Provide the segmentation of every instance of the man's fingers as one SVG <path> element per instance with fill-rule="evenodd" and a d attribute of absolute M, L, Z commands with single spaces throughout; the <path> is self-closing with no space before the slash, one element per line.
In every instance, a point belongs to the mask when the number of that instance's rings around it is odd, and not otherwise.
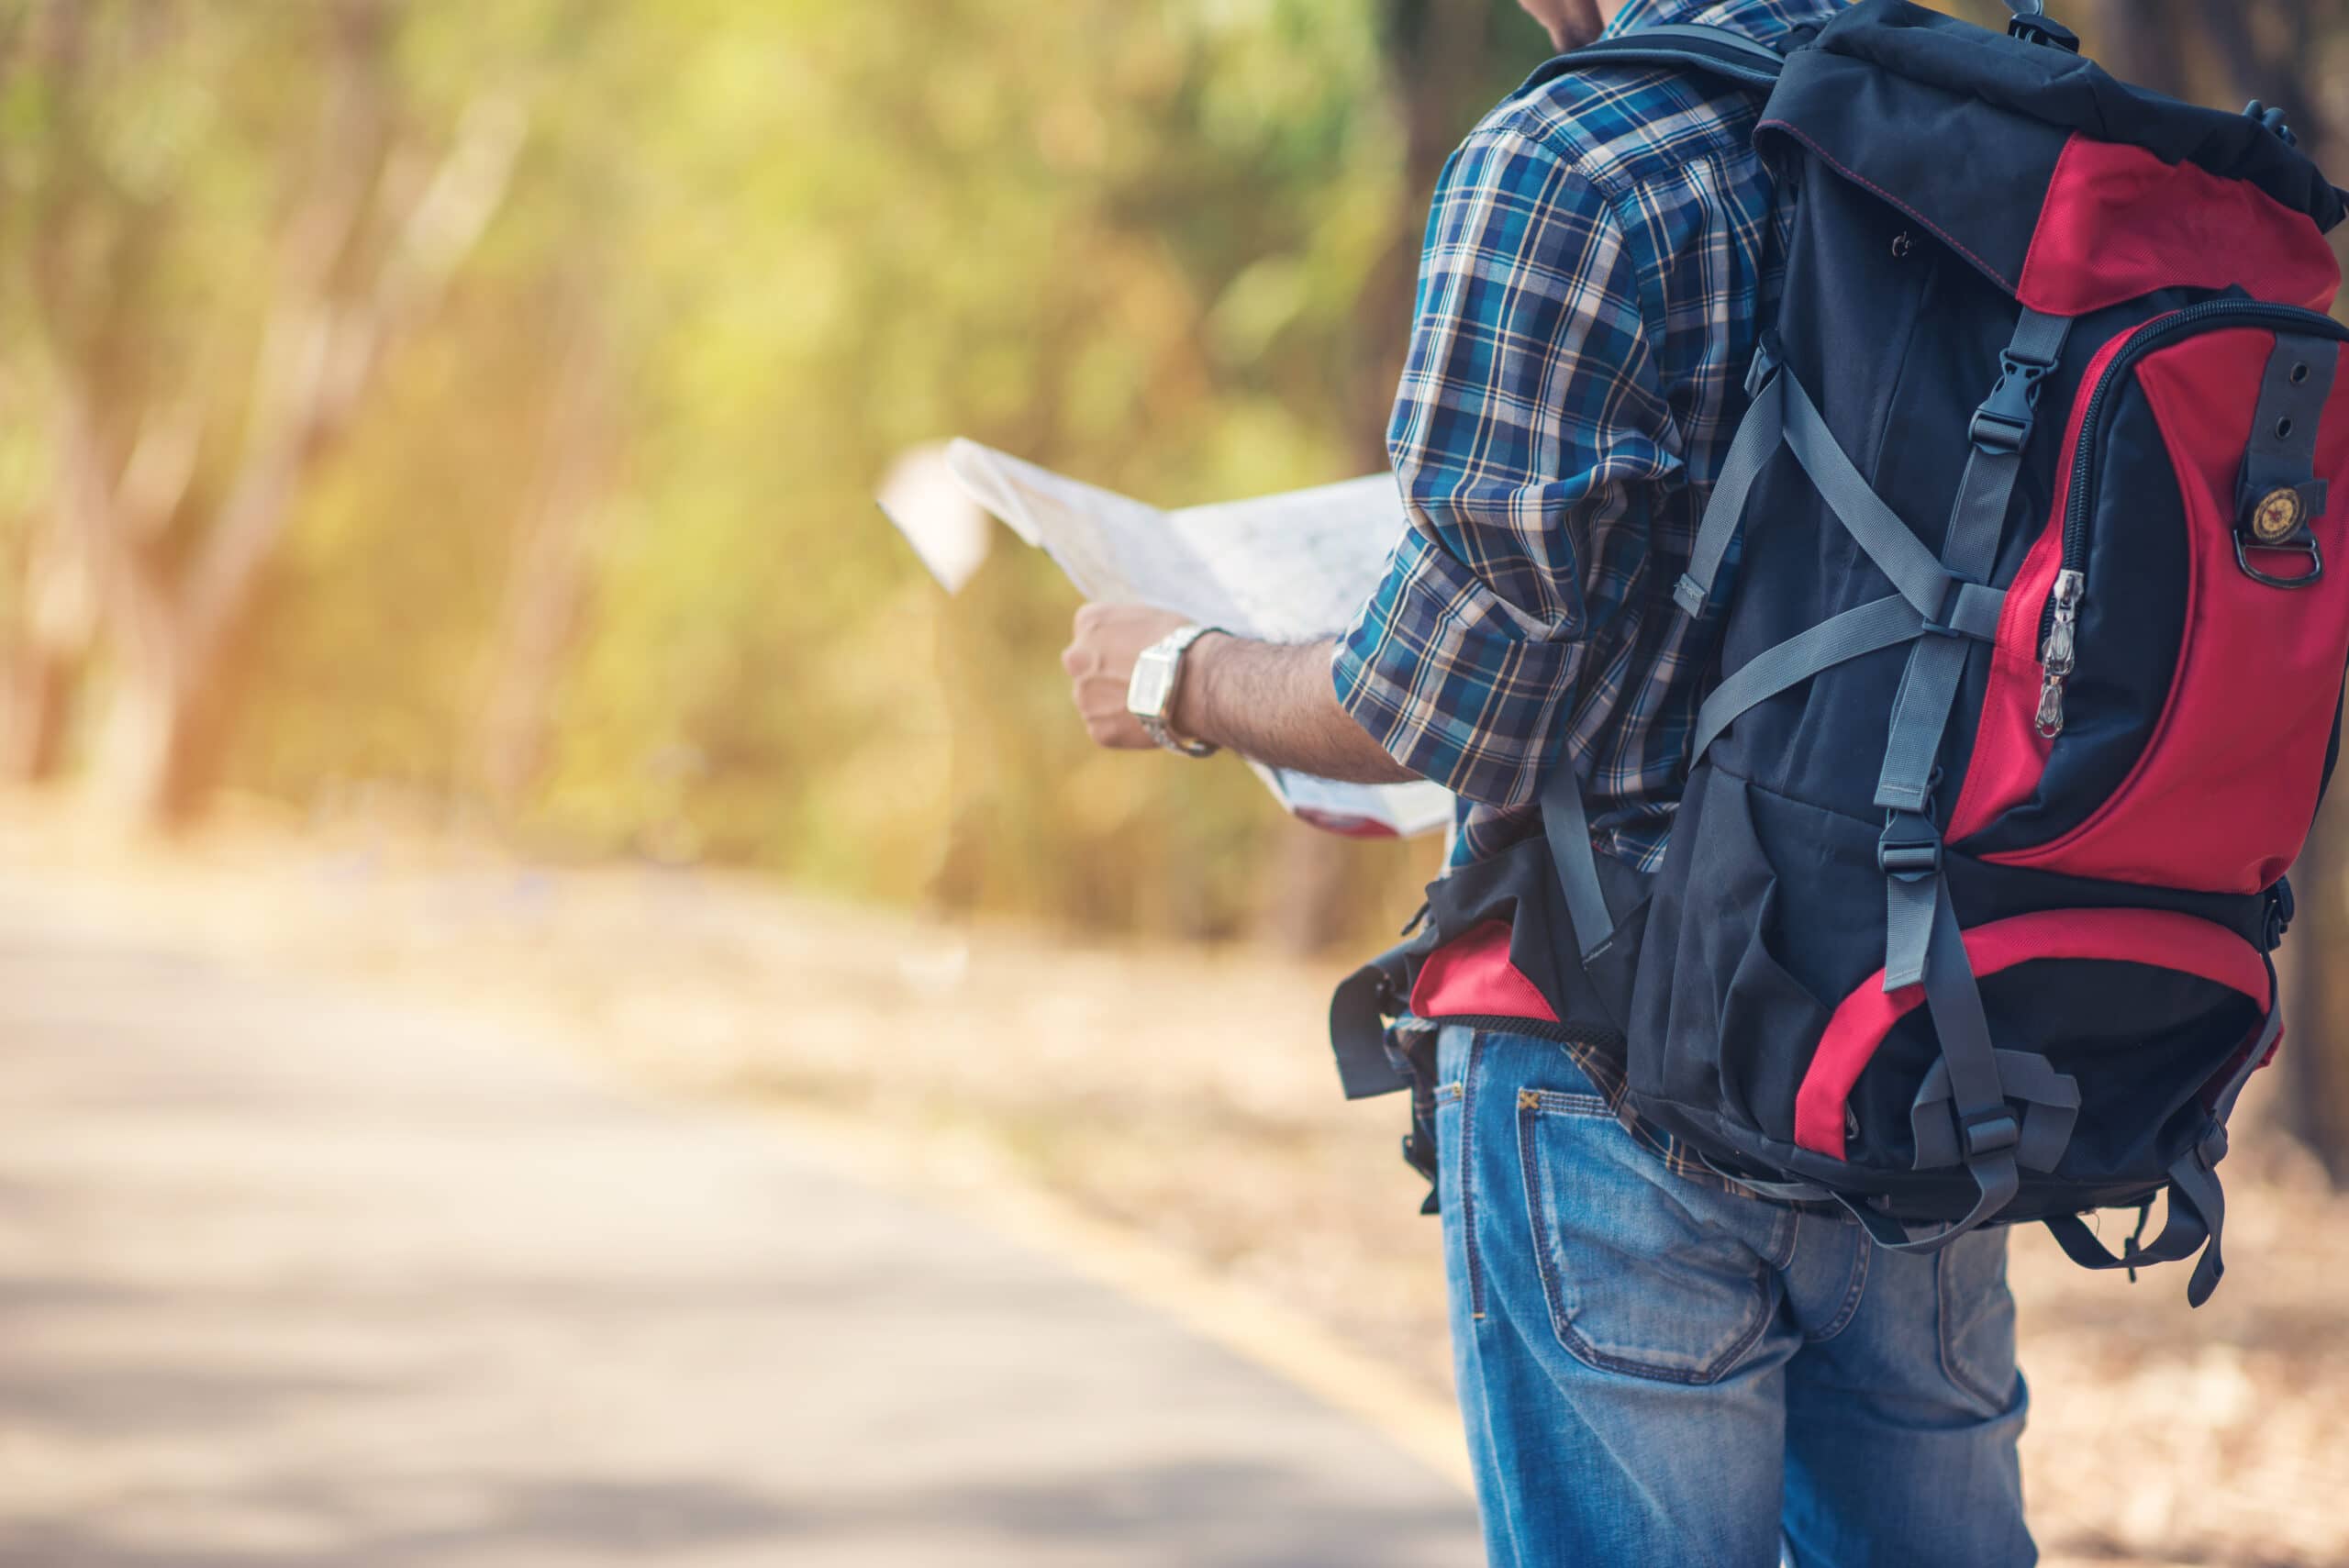
<path fill-rule="evenodd" d="M 1155 744 L 1126 708 L 1127 689 L 1139 654 L 1183 622 L 1174 613 L 1138 605 L 1085 604 L 1074 613 L 1072 638 L 1060 661 L 1071 682 L 1073 700 L 1095 744 L 1116 750 L 1152 750 Z"/>
<path fill-rule="evenodd" d="M 1108 749 L 1146 750 L 1155 745 L 1127 708 L 1124 684 L 1097 676 L 1078 679 L 1073 690 L 1074 704 L 1091 739 L 1096 744 Z"/>
<path fill-rule="evenodd" d="M 1117 724 L 1107 721 L 1088 723 L 1088 735 L 1095 744 L 1104 749 L 1141 751 L 1153 749 L 1154 744 L 1138 726 L 1130 723 Z"/>

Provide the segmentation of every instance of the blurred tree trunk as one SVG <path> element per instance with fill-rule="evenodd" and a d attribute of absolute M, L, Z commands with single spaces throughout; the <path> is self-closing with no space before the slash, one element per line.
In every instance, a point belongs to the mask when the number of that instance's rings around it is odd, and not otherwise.
<path fill-rule="evenodd" d="M 2277 1062 L 2283 1086 L 2270 1100 L 2285 1127 L 2310 1146 L 2337 1185 L 2349 1186 L 2349 968 L 2337 961 L 2343 942 L 2349 940 L 2349 866 L 2344 866 L 2344 833 L 2323 817 L 2294 873 L 2299 911 L 2284 955 L 2288 1038 Z"/>
<path fill-rule="evenodd" d="M 40 784 L 51 781 L 61 768 L 71 694 L 78 674 L 78 665 L 62 651 L 29 632 L 20 636 L 6 654 L 5 688 L 0 688 L 0 778 L 16 784 Z"/>
<path fill-rule="evenodd" d="M 341 0 L 332 14 L 333 56 L 309 168 L 281 232 L 266 319 L 246 378 L 166 392 L 150 385 L 135 307 L 88 285 L 85 234 L 104 230 L 124 254 L 155 250 L 173 214 L 167 206 L 115 205 L 105 182 L 88 176 L 92 106 L 75 100 L 84 64 L 71 16 L 54 30 L 46 70 L 63 127 L 52 252 L 36 260 L 61 409 L 52 447 L 59 479 L 58 528 L 94 583 L 108 684 L 89 773 L 93 794 L 121 818 L 163 825 L 192 809 L 206 782 L 211 736 L 222 711 L 224 658 L 307 483 L 345 432 L 392 350 L 426 320 L 502 200 L 523 131 L 519 109 L 499 97 L 477 102 L 440 160 L 402 135 L 390 80 L 389 8 L 379 0 Z M 205 435 L 240 426 L 239 451 L 217 485 L 195 483 Z"/>
<path fill-rule="evenodd" d="M 541 448 L 538 482 L 521 528 L 503 595 L 484 702 L 474 737 L 475 773 L 498 819 L 511 821 L 542 771 L 557 689 L 576 632 L 587 584 L 595 526 L 613 478 L 619 432 L 608 341 L 598 316 L 604 281 L 584 271 L 569 291 L 562 335 L 566 346 Z"/>
<path fill-rule="evenodd" d="M 22 556 L 15 562 L 20 591 L 19 618 L 0 662 L 0 780 L 22 785 L 50 783 L 61 769 L 72 699 L 95 634 L 95 588 L 52 516 L 35 522 Z"/>
<path fill-rule="evenodd" d="M 1408 211 L 1397 215 L 1397 238 L 1363 290 L 1355 308 L 1357 354 L 1341 400 L 1351 408 L 1350 428 L 1358 433 L 1353 464 L 1362 473 L 1387 468 L 1385 432 L 1408 343 L 1425 209 L 1445 159 L 1486 105 L 1473 100 L 1485 77 L 1496 9 L 1494 0 L 1389 0 L 1385 31 L 1390 83 L 1402 118 Z M 1298 825 L 1281 835 L 1264 873 L 1254 935 L 1264 943 L 1298 955 L 1322 951 L 1361 925 L 1359 906 L 1378 892 L 1385 857 L 1366 853 L 1362 844 Z"/>
<path fill-rule="evenodd" d="M 2096 12 L 2099 27 L 2095 51 L 2100 63 L 2125 81 L 2177 97 L 2188 96 L 2180 0 L 2099 0 Z"/>

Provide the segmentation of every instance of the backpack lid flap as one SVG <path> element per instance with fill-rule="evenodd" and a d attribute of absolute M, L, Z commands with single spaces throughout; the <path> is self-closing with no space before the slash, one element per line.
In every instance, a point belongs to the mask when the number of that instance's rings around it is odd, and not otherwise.
<path fill-rule="evenodd" d="M 2075 316 L 2165 285 L 2217 289 L 2241 284 L 2264 297 L 2327 309 L 2339 283 L 2338 264 L 2322 236 L 2343 218 L 2343 197 L 2309 158 L 2252 117 L 2192 106 L 2122 83 L 2086 58 L 1992 32 L 1904 0 L 1860 0 L 1791 59 L 1759 129 L 1764 143 L 1791 144 L 1912 217 L 1996 284 L 2033 309 Z"/>

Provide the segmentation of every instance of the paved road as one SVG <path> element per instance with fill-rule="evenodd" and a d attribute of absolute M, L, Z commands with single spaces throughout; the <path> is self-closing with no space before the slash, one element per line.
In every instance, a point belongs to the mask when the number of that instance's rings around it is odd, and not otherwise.
<path fill-rule="evenodd" d="M 647 1099 L 540 1045 L 461 1020 L 68 929 L 22 895 L 0 895 L 0 1563 L 6 1568 L 440 1568 L 655 1562 L 673 1567 L 956 1568 L 1017 1564 L 1437 1564 L 1472 1562 L 1470 1513 L 1447 1483 L 1275 1378 L 1030 1251 L 827 1172 L 759 1119 Z"/>

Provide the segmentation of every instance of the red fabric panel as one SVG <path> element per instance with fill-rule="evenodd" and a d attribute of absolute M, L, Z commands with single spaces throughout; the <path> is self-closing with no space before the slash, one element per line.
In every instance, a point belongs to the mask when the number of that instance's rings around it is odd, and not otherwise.
<path fill-rule="evenodd" d="M 1409 1008 L 1419 1018 L 1432 1020 L 1447 1018 L 1492 1017 L 1559 1023 L 1557 1014 L 1531 981 L 1510 961 L 1511 927 L 1496 918 L 1481 924 L 1436 951 L 1427 960 L 1414 984 Z"/>
<path fill-rule="evenodd" d="M 2145 358 L 2136 375 L 2162 432 L 2187 502 L 2190 570 L 2184 644 L 2167 705 L 2141 759 L 2119 789 L 2079 828 L 2043 846 L 1988 856 L 1993 862 L 2082 876 L 2215 893 L 2253 894 L 2274 884 L 2299 855 L 2313 817 L 2349 648 L 2349 396 L 2332 399 L 2320 429 L 2315 466 L 2332 486 L 2332 510 L 2314 526 L 2335 570 L 2306 590 L 2263 586 L 2241 572 L 2234 558 L 2235 488 L 2261 381 L 2276 340 L 2268 331 L 2239 329 L 2199 336 Z"/>
<path fill-rule="evenodd" d="M 2265 962 L 2252 946 L 2225 927 L 2172 911 L 2124 909 L 2042 911 L 1991 923 L 1964 933 L 1965 949 L 1976 976 L 1987 976 L 2029 962 L 2045 960 L 2126 962 L 2175 971 L 2224 984 L 2266 1006 L 2269 995 Z M 1842 1003 L 1825 1030 L 1797 1097 L 1796 1142 L 1799 1147 L 1840 1160 L 1845 1158 L 1845 1111 L 1851 1089 L 1893 1026 L 1925 1002 L 1921 984 L 1887 994 L 1881 969 Z"/>
<path fill-rule="evenodd" d="M 2221 288 L 2239 284 L 2258 298 L 2328 312 L 2341 284 L 2339 262 L 2313 220 L 2276 202 L 2247 182 L 2222 178 L 2193 163 L 2168 164 L 2143 148 L 2094 139 L 2076 133 L 2059 158 L 2016 293 L 2021 304 L 2043 312 L 2076 317 L 2168 287 Z"/>
<path fill-rule="evenodd" d="M 2090 397 L 2084 392 L 2076 400 L 2065 434 L 2051 516 L 2011 584 L 1993 646 L 1992 662 L 1974 751 L 1945 837 L 1957 845 L 2032 795 L 2044 771 L 2052 743 L 2036 733 L 2035 719 L 2044 673 L 2040 659 L 2039 628 L 2060 567 L 2065 511 Z M 2082 388 L 2093 388 L 2135 333 L 2129 333 L 2109 341 L 2086 371 Z"/>

